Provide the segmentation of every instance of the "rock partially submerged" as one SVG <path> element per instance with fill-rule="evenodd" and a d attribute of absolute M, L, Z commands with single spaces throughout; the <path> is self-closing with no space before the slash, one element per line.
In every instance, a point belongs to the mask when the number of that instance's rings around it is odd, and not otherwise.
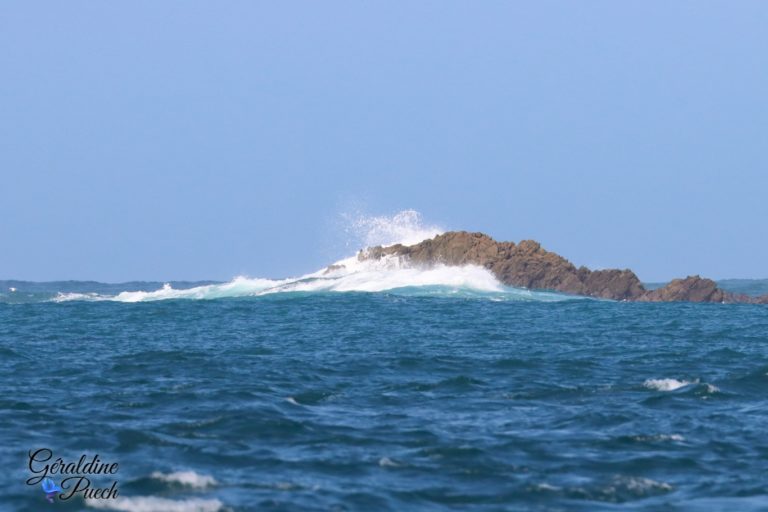
<path fill-rule="evenodd" d="M 697 275 L 695 276 L 690 276 L 684 279 L 674 279 L 664 287 L 648 292 L 638 299 L 643 301 L 658 302 L 671 302 L 678 301 L 701 302 L 725 302 L 730 300 L 729 293 L 719 289 L 714 281 L 710 279 L 702 278 Z"/>
<path fill-rule="evenodd" d="M 371 248 L 358 254 L 359 260 L 380 259 L 386 256 L 402 257 L 414 264 L 426 266 L 441 264 L 452 266 L 472 264 L 487 268 L 503 283 L 510 286 L 557 291 L 572 294 L 617 300 L 657 302 L 684 301 L 695 302 L 727 302 L 768 303 L 768 295 L 756 298 L 732 293 L 719 289 L 714 281 L 695 276 L 674 280 L 662 288 L 647 291 L 632 270 L 591 270 L 583 266 L 577 268 L 569 261 L 555 253 L 547 251 L 537 242 L 530 240 L 518 242 L 498 242 L 483 233 L 471 233 L 462 231 L 445 233 L 411 246 L 397 245 Z"/>

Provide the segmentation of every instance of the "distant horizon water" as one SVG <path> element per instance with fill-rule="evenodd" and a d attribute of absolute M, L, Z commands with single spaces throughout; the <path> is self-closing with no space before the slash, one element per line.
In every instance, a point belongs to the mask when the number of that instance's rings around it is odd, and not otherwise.
<path fill-rule="evenodd" d="M 402 210 L 389 215 L 367 213 L 361 208 L 341 212 L 338 216 L 340 222 L 337 228 L 342 236 L 341 246 L 348 252 L 380 245 L 385 246 L 397 244 L 412 245 L 451 230 L 425 221 L 421 213 L 412 209 Z M 140 279 L 102 281 L 90 279 L 68 279 L 36 280 L 18 279 L 13 276 L 4 279 L 0 279 L 0 283 L 53 284 L 58 283 L 92 283 L 98 285 L 115 285 L 164 284 L 169 283 L 186 288 L 198 286 L 224 284 L 254 278 L 246 274 L 237 274 L 229 279 L 211 279 L 204 277 L 197 279 Z M 742 290 L 751 290 L 761 286 L 754 282 L 767 281 L 768 277 L 730 277 L 718 278 L 713 276 L 701 275 L 714 280 L 730 291 L 751 294 Z M 671 280 L 698 274 L 691 272 L 684 275 L 674 276 L 666 280 L 643 280 L 643 276 L 638 276 L 644 284 L 652 288 L 665 284 Z M 258 279 L 268 279 L 274 281 L 285 281 L 295 278 L 302 279 L 294 273 L 284 276 L 264 276 Z M 354 260 L 354 254 L 348 254 L 340 260 L 328 262 L 327 266 Z M 471 230 L 484 233 L 499 241 L 503 241 L 481 230 Z M 559 254 L 565 258 L 570 261 L 568 254 Z M 593 270 L 598 270 L 604 267 L 589 267 Z M 322 271 L 324 267 L 319 270 L 308 275 L 312 275 Z M 615 268 L 626 268 L 618 264 Z M 19 288 L 13 284 L 6 286 Z M 521 240 L 510 240 L 516 243 Z M 544 246 L 548 251 L 553 249 Z"/>
<path fill-rule="evenodd" d="M 378 261 L 359 261 L 355 252 L 372 247 L 397 244 L 412 245 L 444 233 L 445 229 L 437 225 L 426 223 L 420 213 L 414 210 L 403 210 L 391 215 L 367 215 L 359 211 L 342 214 L 346 250 L 353 253 L 313 272 L 301 276 L 281 278 L 237 276 L 229 280 L 212 280 L 130 281 L 119 283 L 74 280 L 66 281 L 30 282 L 18 280 L 0 280 L 0 301 L 38 300 L 44 298 L 55 301 L 88 300 L 112 300 L 122 302 L 173 299 L 208 299 L 250 296 L 290 292 L 350 292 L 405 291 L 409 293 L 448 294 L 462 293 L 480 295 L 488 294 L 512 300 L 567 300 L 573 296 L 536 290 L 526 290 L 505 286 L 487 269 L 473 265 L 449 267 L 439 265 L 434 267 L 425 268 L 409 265 L 398 258 L 389 257 Z M 768 292 L 768 279 L 727 279 L 719 281 L 727 291 L 757 295 Z M 654 288 L 663 283 L 649 282 L 649 287 Z"/>

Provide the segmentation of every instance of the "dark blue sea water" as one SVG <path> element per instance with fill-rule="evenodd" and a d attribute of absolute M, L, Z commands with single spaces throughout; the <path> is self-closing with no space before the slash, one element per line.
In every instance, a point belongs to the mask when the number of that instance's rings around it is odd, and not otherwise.
<path fill-rule="evenodd" d="M 281 293 L 256 297 L 143 302 L 85 301 L 49 302 L 55 291 L 109 292 L 109 285 L 37 285 L 21 284 L 16 292 L 0 295 L 0 448 L 2 510 L 242 511 L 247 510 L 552 510 L 768 510 L 768 306 L 620 303 L 590 300 L 501 300 L 497 297 L 407 293 Z M 86 454 L 120 464 L 114 477 L 93 477 L 93 485 L 117 481 L 120 499 L 47 502 L 39 484 L 31 487 L 28 451 L 45 447 L 67 462 Z"/>

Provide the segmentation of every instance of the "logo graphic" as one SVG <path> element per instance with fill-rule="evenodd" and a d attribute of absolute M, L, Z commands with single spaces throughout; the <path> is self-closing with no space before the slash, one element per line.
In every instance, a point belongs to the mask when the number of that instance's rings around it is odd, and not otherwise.
<path fill-rule="evenodd" d="M 109 463 L 102 460 L 98 454 L 91 455 L 83 454 L 76 460 L 66 460 L 60 457 L 54 457 L 53 450 L 46 448 L 42 448 L 35 450 L 30 450 L 28 466 L 31 476 L 26 481 L 26 485 L 35 486 L 40 484 L 48 502 L 66 501 L 77 495 L 86 500 L 115 499 L 119 496 L 118 483 L 114 476 L 118 471 L 120 465 L 116 462 Z M 100 484 L 105 484 L 104 479 L 112 480 L 110 487 L 101 487 Z"/>
<path fill-rule="evenodd" d="M 43 490 L 46 494 L 46 497 L 49 503 L 53 503 L 55 498 L 57 494 L 62 492 L 61 487 L 56 484 L 52 478 L 47 477 L 42 480 L 41 485 Z"/>

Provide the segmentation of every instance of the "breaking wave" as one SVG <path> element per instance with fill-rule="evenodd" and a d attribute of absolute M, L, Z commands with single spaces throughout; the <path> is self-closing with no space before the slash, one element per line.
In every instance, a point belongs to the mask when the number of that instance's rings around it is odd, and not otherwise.
<path fill-rule="evenodd" d="M 217 512 L 223 509 L 224 504 L 217 499 L 192 498 L 179 500 L 147 496 L 139 497 L 119 497 L 113 500 L 91 499 L 84 501 L 89 506 L 95 508 L 109 510 L 128 512 Z"/>
<path fill-rule="evenodd" d="M 397 256 L 390 256 L 375 260 L 360 258 L 358 253 L 310 274 L 286 279 L 271 279 L 240 276 L 227 283 L 206 283 L 196 286 L 175 287 L 169 283 L 151 288 L 140 285 L 131 289 L 93 290 L 73 290 L 61 291 L 45 298 L 55 302 L 92 301 L 138 302 L 177 299 L 213 299 L 260 296 L 283 293 L 380 292 L 421 296 L 481 297 L 493 300 L 556 301 L 575 298 L 563 294 L 533 291 L 505 286 L 487 269 L 476 265 L 418 267 Z M 400 244 L 412 245 L 445 232 L 442 228 L 424 223 L 419 212 L 406 210 L 390 216 L 346 215 L 346 232 L 365 247 Z"/>
<path fill-rule="evenodd" d="M 113 295 L 94 293 L 59 293 L 52 300 L 59 302 L 72 301 L 99 301 L 138 302 L 177 299 L 213 299 L 271 295 L 281 293 L 364 292 L 387 292 L 405 295 L 449 296 L 458 297 L 484 297 L 497 300 L 521 300 L 554 301 L 574 298 L 556 293 L 540 292 L 508 287 L 501 284 L 489 270 L 479 266 L 470 265 L 458 267 L 440 265 L 428 268 L 414 267 L 397 257 L 390 257 L 379 260 L 358 261 L 357 257 L 351 257 L 311 274 L 295 278 L 277 280 L 258 278 L 238 277 L 227 283 L 176 289 L 167 283 L 157 290 L 123 291 Z"/>
<path fill-rule="evenodd" d="M 683 380 L 679 380 L 672 378 L 663 378 L 661 379 L 646 379 L 643 384 L 644 387 L 652 390 L 665 392 L 692 387 L 700 388 L 706 393 L 710 394 L 719 392 L 720 390 L 717 386 L 710 384 L 700 382 L 700 379 L 696 379 L 692 381 Z"/>
<path fill-rule="evenodd" d="M 664 378 L 662 379 L 646 379 L 643 384 L 646 388 L 658 391 L 673 391 L 692 384 L 692 382 L 684 380 L 679 380 L 671 378 Z"/>
<path fill-rule="evenodd" d="M 164 473 L 156 471 L 151 474 L 151 478 L 167 483 L 196 488 L 200 489 L 216 485 L 217 481 L 212 476 L 199 474 L 193 471 L 180 471 L 169 473 Z"/>

